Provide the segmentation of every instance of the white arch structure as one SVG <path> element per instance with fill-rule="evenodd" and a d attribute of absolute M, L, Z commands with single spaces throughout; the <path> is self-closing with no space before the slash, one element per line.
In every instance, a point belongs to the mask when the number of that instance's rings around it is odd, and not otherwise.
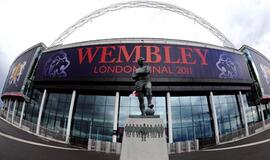
<path fill-rule="evenodd" d="M 227 38 L 216 28 L 208 22 L 202 18 L 196 15 L 190 11 L 180 7 L 174 5 L 161 2 L 153 1 L 130 1 L 126 2 L 113 4 L 107 7 L 103 8 L 101 8 L 91 13 L 80 19 L 75 23 L 64 31 L 51 45 L 51 47 L 59 45 L 62 45 L 64 40 L 68 37 L 75 31 L 82 26 L 92 20 L 108 13 L 120 10 L 127 8 L 155 8 L 168 11 L 173 12 L 177 14 L 182 15 L 197 22 L 198 23 L 209 31 L 215 36 L 222 42 L 224 46 L 232 48 L 235 48 L 232 42 Z"/>

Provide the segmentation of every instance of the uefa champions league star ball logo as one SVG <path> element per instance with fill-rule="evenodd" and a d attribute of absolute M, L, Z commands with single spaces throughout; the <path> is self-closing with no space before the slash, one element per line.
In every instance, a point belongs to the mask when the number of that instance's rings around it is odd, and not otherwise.
<path fill-rule="evenodd" d="M 220 71 L 219 78 L 228 79 L 233 79 L 237 77 L 238 75 L 237 68 L 232 58 L 225 54 L 221 54 L 217 63 L 216 64 L 217 69 Z"/>
<path fill-rule="evenodd" d="M 17 86 L 17 84 L 20 80 L 22 74 L 24 70 L 26 63 L 26 61 L 25 61 L 21 63 L 17 63 L 13 68 L 10 75 L 9 79 L 9 83 L 10 85 L 14 85 Z"/>
<path fill-rule="evenodd" d="M 67 77 L 66 69 L 69 67 L 70 63 L 70 62 L 67 57 L 66 53 L 64 51 L 60 51 L 58 52 L 49 58 L 46 62 L 45 67 L 43 73 L 46 77 L 55 78 L 63 78 Z"/>
<path fill-rule="evenodd" d="M 262 64 L 260 64 L 260 67 L 263 73 L 264 78 L 266 81 L 268 85 L 270 82 L 270 69 L 264 65 Z"/>

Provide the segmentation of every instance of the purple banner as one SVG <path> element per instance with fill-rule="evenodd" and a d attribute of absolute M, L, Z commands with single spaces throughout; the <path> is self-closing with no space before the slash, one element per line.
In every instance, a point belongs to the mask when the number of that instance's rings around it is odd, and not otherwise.
<path fill-rule="evenodd" d="M 246 48 L 244 48 L 244 50 L 250 57 L 252 61 L 255 66 L 254 66 L 256 69 L 259 77 L 259 82 L 262 93 L 263 98 L 270 98 L 270 62 L 265 56 L 258 52 L 248 47 Z"/>
<path fill-rule="evenodd" d="M 137 59 L 141 56 L 145 58 L 145 63 L 151 67 L 151 75 L 157 82 L 159 78 L 187 78 L 206 79 L 248 81 L 251 80 L 245 60 L 243 56 L 239 54 L 222 50 L 190 46 L 159 44 L 111 44 L 109 45 L 98 45 L 69 48 L 43 53 L 38 66 L 36 74 L 36 80 L 39 81 L 58 80 L 73 81 L 87 81 L 93 78 L 97 79 L 108 78 L 130 78 L 131 82 L 131 74 L 137 66 Z"/>
<path fill-rule="evenodd" d="M 22 86 L 24 85 L 25 79 L 26 79 L 28 75 L 27 74 L 29 70 L 32 66 L 31 65 L 36 52 L 38 47 L 40 47 L 40 45 L 36 45 L 32 47 L 19 56 L 12 64 L 9 71 L 7 78 L 5 82 L 5 85 L 3 91 L 3 95 L 4 93 L 13 92 L 21 92 Z"/>

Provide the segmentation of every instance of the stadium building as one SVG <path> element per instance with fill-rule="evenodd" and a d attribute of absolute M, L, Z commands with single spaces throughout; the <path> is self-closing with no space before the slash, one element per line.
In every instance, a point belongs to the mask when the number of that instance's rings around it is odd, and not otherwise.
<path fill-rule="evenodd" d="M 153 89 L 153 102 L 155 106 L 155 114 L 162 118 L 166 129 L 167 142 L 172 143 L 188 141 L 197 139 L 202 147 L 206 145 L 219 143 L 239 138 L 255 133 L 258 128 L 264 127 L 268 124 L 270 116 L 269 108 L 270 88 L 270 63 L 268 59 L 256 50 L 245 45 L 239 50 L 228 47 L 224 47 L 203 43 L 179 40 L 147 38 L 124 38 L 116 39 L 98 40 L 48 47 L 40 43 L 28 49 L 18 56 L 10 68 L 1 97 L 4 103 L 1 116 L 10 122 L 25 130 L 35 133 L 36 135 L 87 148 L 90 141 L 117 142 L 122 143 L 123 129 L 128 115 L 136 115 L 140 114 L 137 97 L 132 94 L 134 87 L 134 82 L 131 77 L 134 70 L 137 66 L 138 57 L 144 57 L 146 62 L 151 68 L 151 78 Z"/>

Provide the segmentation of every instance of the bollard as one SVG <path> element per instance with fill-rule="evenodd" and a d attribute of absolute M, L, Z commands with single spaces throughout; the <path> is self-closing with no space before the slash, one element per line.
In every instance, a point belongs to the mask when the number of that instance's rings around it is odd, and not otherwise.
<path fill-rule="evenodd" d="M 90 139 L 88 139 L 88 150 L 92 150 L 91 149 L 92 140 Z"/>
<path fill-rule="evenodd" d="M 120 154 L 121 152 L 121 143 L 116 143 L 116 154 Z"/>
<path fill-rule="evenodd" d="M 99 152 L 101 151 L 101 141 L 97 140 L 96 143 L 96 151 Z"/>
<path fill-rule="evenodd" d="M 105 142 L 105 151 L 106 153 L 110 153 L 111 147 L 111 142 Z"/>
<path fill-rule="evenodd" d="M 195 150 L 198 151 L 199 151 L 199 140 L 197 138 L 195 141 Z"/>
<path fill-rule="evenodd" d="M 186 151 L 189 152 L 191 151 L 191 145 L 190 141 L 186 141 Z"/>
<path fill-rule="evenodd" d="M 101 145 L 100 149 L 101 147 L 100 151 L 102 152 L 106 152 L 106 142 L 105 141 L 101 141 Z"/>
<path fill-rule="evenodd" d="M 174 153 L 173 150 L 174 152 L 173 148 L 173 144 L 175 143 L 170 143 L 170 153 Z"/>
<path fill-rule="evenodd" d="M 176 142 L 176 153 L 181 153 L 181 142 Z"/>
<path fill-rule="evenodd" d="M 91 139 L 90 148 L 91 151 L 96 151 L 96 140 Z"/>
<path fill-rule="evenodd" d="M 116 153 L 116 142 L 111 142 L 110 147 L 110 153 Z"/>
<path fill-rule="evenodd" d="M 168 154 L 172 154 L 171 153 L 170 150 L 171 152 L 170 148 L 170 144 L 172 143 L 167 143 L 167 148 Z"/>

